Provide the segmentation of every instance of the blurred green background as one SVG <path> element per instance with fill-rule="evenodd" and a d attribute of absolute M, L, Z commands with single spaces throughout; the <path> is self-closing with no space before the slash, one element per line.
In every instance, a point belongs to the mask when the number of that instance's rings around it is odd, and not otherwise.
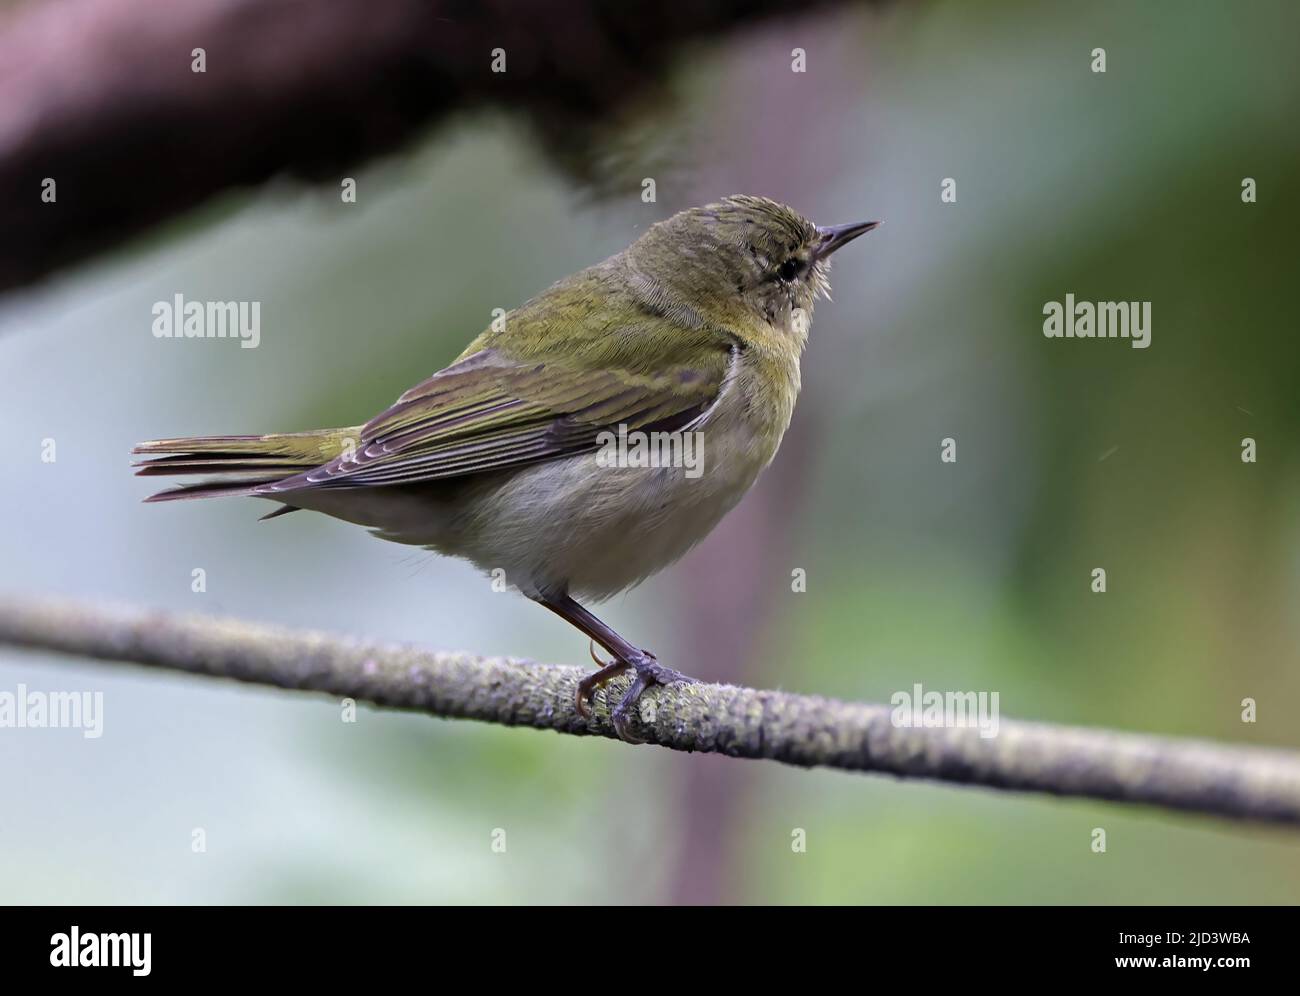
<path fill-rule="evenodd" d="M 833 303 L 818 306 L 794 424 L 776 461 L 741 507 L 688 559 L 602 609 L 611 624 L 676 667 L 705 678 L 875 701 L 912 686 L 999 691 L 1003 715 L 1296 748 L 1300 582 L 1300 361 L 1295 303 L 1300 152 L 1300 8 L 1291 3 L 912 3 L 799 14 L 681 52 L 662 105 L 623 135 L 599 196 L 575 187 L 538 152 L 522 122 L 489 112 L 461 116 L 416 147 L 358 173 L 358 204 L 284 184 L 228 198 L 128 249 L 0 302 L 0 408 L 8 444 L 0 500 L 0 588 L 117 600 L 573 664 L 587 662 L 586 641 L 543 611 L 452 561 L 374 540 L 357 527 L 305 514 L 259 525 L 262 504 L 234 501 L 146 507 L 126 460 L 135 441 L 165 435 L 285 431 L 360 422 L 452 358 L 492 315 L 623 246 L 672 211 L 739 191 L 782 199 L 823 224 L 879 217 L 885 224 L 837 262 Z M 0 687 L 103 690 L 106 733 L 0 730 L 0 900 L 7 902 L 503 902 L 1280 903 L 1300 900 L 1300 842 L 1294 835 L 1136 809 L 814 771 L 366 710 L 349 725 L 331 700 L 0 650 Z M 151 305 L 174 296 L 262 301 L 261 347 L 151 337 Z M 1042 306 L 1070 291 L 1080 299 L 1152 301 L 1153 345 L 1043 338 Z M 939 462 L 940 439 L 957 439 L 957 464 Z M 657 179 L 658 203 L 641 203 L 642 177 Z M 1244 436 L 1258 440 L 1258 463 L 1239 459 Z M 1241 722 L 1242 698 L 1258 700 L 1258 723 Z M 791 48 L 806 49 L 808 72 L 790 72 Z M 1090 591 L 1092 568 L 1107 568 L 1107 593 Z M 1242 178 L 1258 181 L 1258 203 L 1241 202 Z M 57 463 L 40 462 L 41 439 L 57 440 Z M 1107 853 L 1090 851 L 1092 828 L 1107 829 Z M 956 179 L 957 203 L 940 203 L 943 178 Z M 1107 73 L 1090 71 L 1093 48 L 1106 48 Z M 207 593 L 190 591 L 193 568 L 207 570 Z M 807 570 L 807 592 L 791 592 L 793 569 Z M 206 831 L 207 853 L 191 853 L 193 829 Z"/>

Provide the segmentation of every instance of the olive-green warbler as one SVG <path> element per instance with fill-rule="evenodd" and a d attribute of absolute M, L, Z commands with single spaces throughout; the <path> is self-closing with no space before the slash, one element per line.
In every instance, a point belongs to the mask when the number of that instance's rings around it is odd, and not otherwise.
<path fill-rule="evenodd" d="M 383 538 L 469 559 L 568 621 L 614 657 L 579 684 L 578 709 L 586 717 L 595 688 L 630 667 L 636 677 L 611 713 L 619 734 L 632 741 L 632 707 L 648 685 L 691 680 L 619 636 L 574 598 L 603 599 L 628 588 L 684 555 L 735 505 L 774 456 L 791 419 L 814 299 L 828 290 L 829 256 L 877 222 L 818 227 L 788 207 L 762 197 L 735 195 L 656 223 L 629 248 L 554 285 L 481 333 L 454 362 L 403 394 L 394 405 L 360 426 L 283 434 L 166 439 L 142 443 L 133 452 L 152 457 L 136 465 L 140 475 L 204 475 L 205 480 L 152 495 L 149 502 L 236 494 L 281 502 L 268 517 L 306 508 L 369 527 Z M 700 443 L 697 461 L 645 459 L 648 443 L 689 433 Z M 642 445 L 640 456 L 611 449 L 611 440 Z"/>

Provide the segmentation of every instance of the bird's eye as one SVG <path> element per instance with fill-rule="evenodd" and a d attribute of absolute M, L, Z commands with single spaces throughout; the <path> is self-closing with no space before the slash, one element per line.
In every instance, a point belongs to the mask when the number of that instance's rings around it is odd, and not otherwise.
<path fill-rule="evenodd" d="M 788 282 L 793 280 L 799 274 L 803 267 L 802 261 L 797 258 L 791 258 L 782 263 L 778 271 L 779 278 Z"/>

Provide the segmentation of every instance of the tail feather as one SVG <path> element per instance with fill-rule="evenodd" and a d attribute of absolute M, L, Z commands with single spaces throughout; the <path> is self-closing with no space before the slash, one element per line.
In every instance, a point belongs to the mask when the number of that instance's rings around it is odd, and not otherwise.
<path fill-rule="evenodd" d="M 308 432 L 251 436 L 219 436 L 167 439 L 142 442 L 132 452 L 149 458 L 134 464 L 137 476 L 204 475 L 205 480 L 164 490 L 144 499 L 150 502 L 237 495 L 250 495 L 261 485 L 273 483 L 323 464 L 340 455 L 348 444 L 359 439 L 359 426 Z M 286 508 L 272 514 L 283 514 Z"/>
<path fill-rule="evenodd" d="M 186 458 L 179 459 L 164 458 L 156 461 L 144 461 L 134 464 L 137 476 L 163 476 L 217 473 L 221 474 L 247 473 L 265 476 L 283 470 L 283 477 L 298 472 L 305 464 L 287 463 L 281 459 L 258 461 L 249 459 L 235 460 L 200 459 Z"/>
<path fill-rule="evenodd" d="M 236 482 L 204 481 L 193 484 L 179 486 L 151 494 L 143 500 L 148 503 L 223 496 L 251 496 L 258 485 L 270 481 L 257 480 L 248 482 Z"/>

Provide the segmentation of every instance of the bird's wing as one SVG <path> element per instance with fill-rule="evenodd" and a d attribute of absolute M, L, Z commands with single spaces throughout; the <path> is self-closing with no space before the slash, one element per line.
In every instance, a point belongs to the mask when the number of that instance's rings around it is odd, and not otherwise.
<path fill-rule="evenodd" d="M 358 440 L 339 457 L 312 470 L 257 488 L 259 495 L 309 487 L 347 487 L 410 484 L 521 466 L 596 449 L 598 433 L 621 426 L 643 431 L 680 429 L 705 413 L 721 392 L 729 367 L 729 353 L 721 349 L 689 367 L 673 367 L 651 375 L 624 370 L 583 368 L 548 359 L 517 361 L 490 347 L 467 357 L 406 392 L 396 403 L 363 426 Z"/>

